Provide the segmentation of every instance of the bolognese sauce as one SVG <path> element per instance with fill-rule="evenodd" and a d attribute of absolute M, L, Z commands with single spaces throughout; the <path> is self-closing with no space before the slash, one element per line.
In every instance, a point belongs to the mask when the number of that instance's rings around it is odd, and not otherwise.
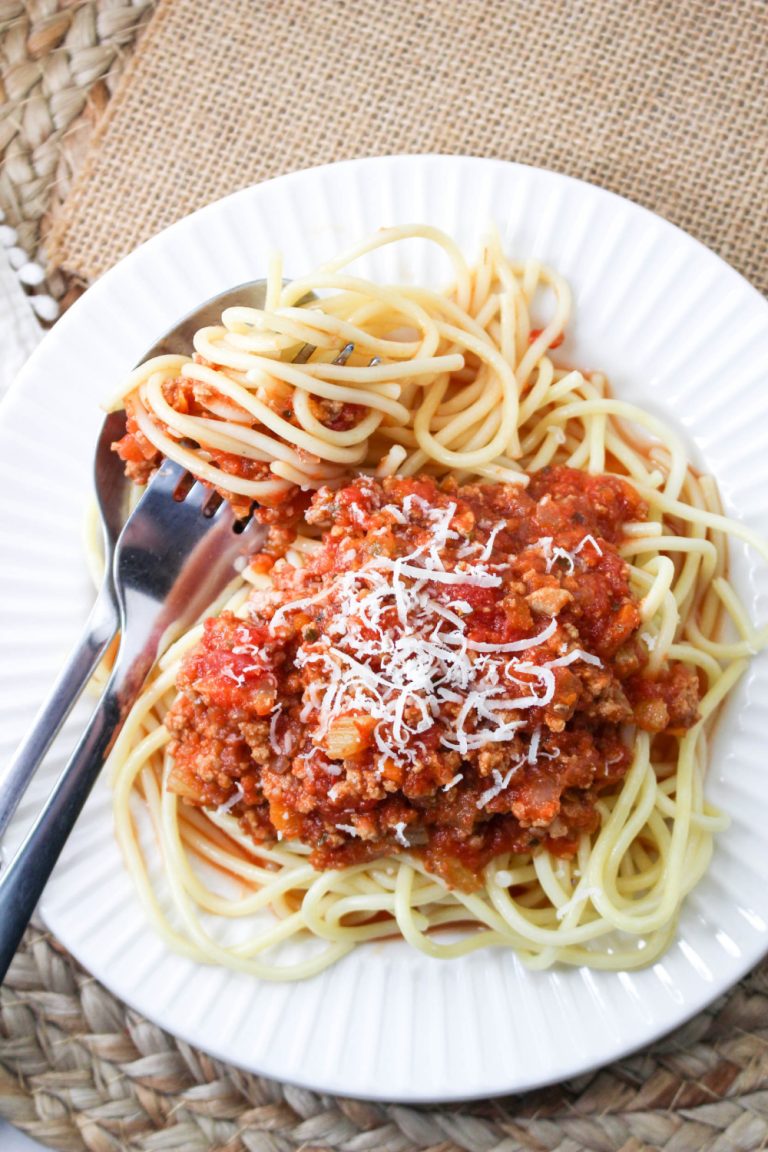
<path fill-rule="evenodd" d="M 208 384 L 179 375 L 163 382 L 162 397 L 173 410 L 183 416 L 205 417 L 213 409 L 222 419 L 228 416 L 240 421 L 249 419 L 248 413 Z M 137 419 L 137 407 L 141 402 L 134 394 L 125 398 L 126 433 L 110 446 L 124 463 L 126 476 L 139 485 L 147 484 L 161 464 L 163 455 L 142 430 Z M 225 486 L 214 486 L 214 490 L 231 504 L 235 516 L 242 519 L 254 514 L 263 522 L 270 524 L 295 518 L 303 512 L 308 502 L 307 497 L 296 486 L 290 486 L 275 501 L 276 507 L 264 506 L 254 509 L 252 499 L 231 491 Z M 270 463 L 208 446 L 206 450 L 207 459 L 227 476 L 252 481 L 265 481 L 271 476 Z M 330 430 L 343 430 L 354 425 L 362 409 L 354 405 L 333 405 L 323 402 L 327 406 L 319 414 Z M 293 419 L 292 398 L 285 397 L 272 405 L 285 419 Z M 172 431 L 156 414 L 146 418 L 166 435 Z M 204 358 L 196 354 L 192 361 L 207 367 L 212 367 Z"/>
<path fill-rule="evenodd" d="M 323 535 L 304 568 L 270 554 L 253 558 L 258 571 L 270 570 L 271 586 L 253 592 L 244 618 L 228 612 L 206 621 L 203 638 L 181 664 L 177 699 L 165 721 L 172 735 L 170 788 L 195 805 L 231 810 L 254 840 L 297 839 L 308 845 L 316 868 L 336 868 L 404 851 L 420 854 L 426 866 L 452 886 L 472 889 L 488 861 L 501 852 L 527 852 L 539 847 L 565 857 L 575 854 L 581 836 L 598 828 L 597 798 L 624 778 L 632 758 L 628 725 L 659 733 L 685 730 L 698 719 L 699 683 L 693 670 L 671 663 L 651 677 L 638 604 L 631 593 L 627 565 L 618 552 L 625 523 L 643 519 L 648 511 L 630 485 L 618 478 L 557 467 L 532 475 L 528 485 L 438 483 L 430 477 L 374 479 L 363 477 L 339 490 L 319 489 L 304 518 Z"/>

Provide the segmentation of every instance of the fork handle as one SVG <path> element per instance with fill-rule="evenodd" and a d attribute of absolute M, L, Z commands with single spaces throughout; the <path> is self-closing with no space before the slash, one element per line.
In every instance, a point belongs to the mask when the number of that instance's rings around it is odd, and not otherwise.
<path fill-rule="evenodd" d="M 81 694 L 108 645 L 117 632 L 118 620 L 111 586 L 105 581 L 89 615 L 81 639 L 58 676 L 47 698 L 38 712 L 32 727 L 16 751 L 7 769 L 0 778 L 0 835 L 1 839 L 33 777 L 76 701 Z"/>
<path fill-rule="evenodd" d="M 0 984 L 4 978 L 41 894 L 111 748 L 124 723 L 130 708 L 153 662 L 154 650 L 127 654 L 122 645 L 109 681 L 79 742 L 29 833 L 9 865 L 0 875 Z"/>

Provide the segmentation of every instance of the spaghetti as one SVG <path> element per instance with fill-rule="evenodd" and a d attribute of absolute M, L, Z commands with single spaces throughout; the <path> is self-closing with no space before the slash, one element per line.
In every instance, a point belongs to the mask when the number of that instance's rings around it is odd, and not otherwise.
<path fill-rule="evenodd" d="M 766 543 L 722 515 L 713 479 L 693 472 L 677 434 L 646 412 L 611 397 L 604 377 L 558 367 L 550 353 L 562 338 L 571 307 L 567 284 L 540 264 L 511 264 L 493 235 L 472 269 L 452 242 L 433 228 L 390 228 L 307 277 L 283 287 L 279 263 L 273 262 L 264 310 L 230 308 L 219 326 L 196 334 L 194 357 L 157 358 L 136 370 L 120 394 L 129 414 L 128 432 L 117 448 L 138 481 L 166 454 L 224 493 L 244 513 L 255 499 L 273 524 L 270 543 L 202 623 L 165 653 L 135 706 L 112 754 L 117 836 L 148 913 L 171 946 L 189 956 L 277 980 L 309 977 L 363 941 L 397 934 L 431 956 L 453 957 L 490 944 L 512 947 L 532 968 L 564 963 L 624 969 L 649 963 L 670 944 L 683 898 L 705 872 L 722 818 L 703 799 L 707 736 L 718 707 L 768 636 L 753 629 L 726 576 L 726 537 L 739 536 L 768 558 Z M 378 246 L 416 235 L 440 243 L 454 264 L 456 285 L 449 293 L 374 284 L 343 271 L 354 258 Z M 555 301 L 548 323 L 533 329 L 530 308 L 543 287 Z M 152 839 L 160 842 L 163 880 L 154 884 Z M 143 827 L 135 805 L 149 812 L 152 831 Z"/>

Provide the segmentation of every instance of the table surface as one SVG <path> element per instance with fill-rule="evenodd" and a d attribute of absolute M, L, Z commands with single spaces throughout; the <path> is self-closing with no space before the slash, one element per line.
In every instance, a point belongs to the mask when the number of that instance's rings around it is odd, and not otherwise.
<path fill-rule="evenodd" d="M 50 1152 L 50 1149 L 45 1149 L 39 1144 L 26 1136 L 5 1121 L 0 1118 L 0 1149 L 4 1152 Z"/>

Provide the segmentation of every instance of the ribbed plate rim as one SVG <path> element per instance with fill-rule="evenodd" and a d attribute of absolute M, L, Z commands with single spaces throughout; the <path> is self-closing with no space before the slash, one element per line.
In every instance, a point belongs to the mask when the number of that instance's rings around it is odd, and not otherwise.
<path fill-rule="evenodd" d="M 27 393 L 55 363 L 57 358 L 85 337 L 92 319 L 115 309 L 121 287 L 167 252 L 179 251 L 189 238 L 194 243 L 211 223 L 240 216 L 252 205 L 267 204 L 279 195 L 294 203 L 302 189 L 372 187 L 374 182 L 407 175 L 437 201 L 437 173 L 446 188 L 475 173 L 479 186 L 516 185 L 530 190 L 538 184 L 562 199 L 581 197 L 604 208 L 607 220 L 624 213 L 634 226 L 651 228 L 707 265 L 723 299 L 734 298 L 739 307 L 758 318 L 767 330 L 768 306 L 761 296 L 728 265 L 699 242 L 646 209 L 605 190 L 560 174 L 498 160 L 434 155 L 362 158 L 290 173 L 255 187 L 245 188 L 181 220 L 134 251 L 90 289 L 55 327 L 31 358 L 0 410 L 0 438 L 13 433 L 29 409 Z M 175 1034 L 225 1060 L 242 1063 L 249 1070 L 329 1092 L 378 1099 L 394 1098 L 386 1083 L 399 1083 L 395 1098 L 414 1102 L 456 1100 L 528 1089 L 582 1072 L 627 1054 L 684 1022 L 739 979 L 765 952 L 768 942 L 764 928 L 755 931 L 751 949 L 730 965 L 726 974 L 716 977 L 706 992 L 672 1011 L 661 1024 L 620 1040 L 601 1052 L 583 1053 L 577 1060 L 560 1060 L 551 1075 L 536 1073 L 503 1082 L 489 1074 L 481 1088 L 468 1092 L 457 1082 L 426 1086 L 426 1082 L 403 1085 L 387 1075 L 386 1066 L 367 1080 L 343 1081 L 331 1070 L 324 1072 L 300 1059 L 288 1066 L 270 1061 L 269 1052 L 252 1061 L 235 1060 L 228 1046 L 194 1028 L 174 1027 Z M 137 1010 L 167 1026 L 163 1011 L 138 990 L 116 985 L 74 937 L 74 925 L 56 911 L 55 884 L 42 903 L 43 916 L 65 945 L 110 988 Z M 455 969 L 449 980 L 481 967 L 475 959 Z M 411 994 L 424 973 L 415 960 Z M 158 333 L 147 329 L 145 345 L 149 345 Z M 752 702 L 747 719 L 754 719 L 755 706 Z M 768 899 L 761 910 L 768 917 Z"/>

